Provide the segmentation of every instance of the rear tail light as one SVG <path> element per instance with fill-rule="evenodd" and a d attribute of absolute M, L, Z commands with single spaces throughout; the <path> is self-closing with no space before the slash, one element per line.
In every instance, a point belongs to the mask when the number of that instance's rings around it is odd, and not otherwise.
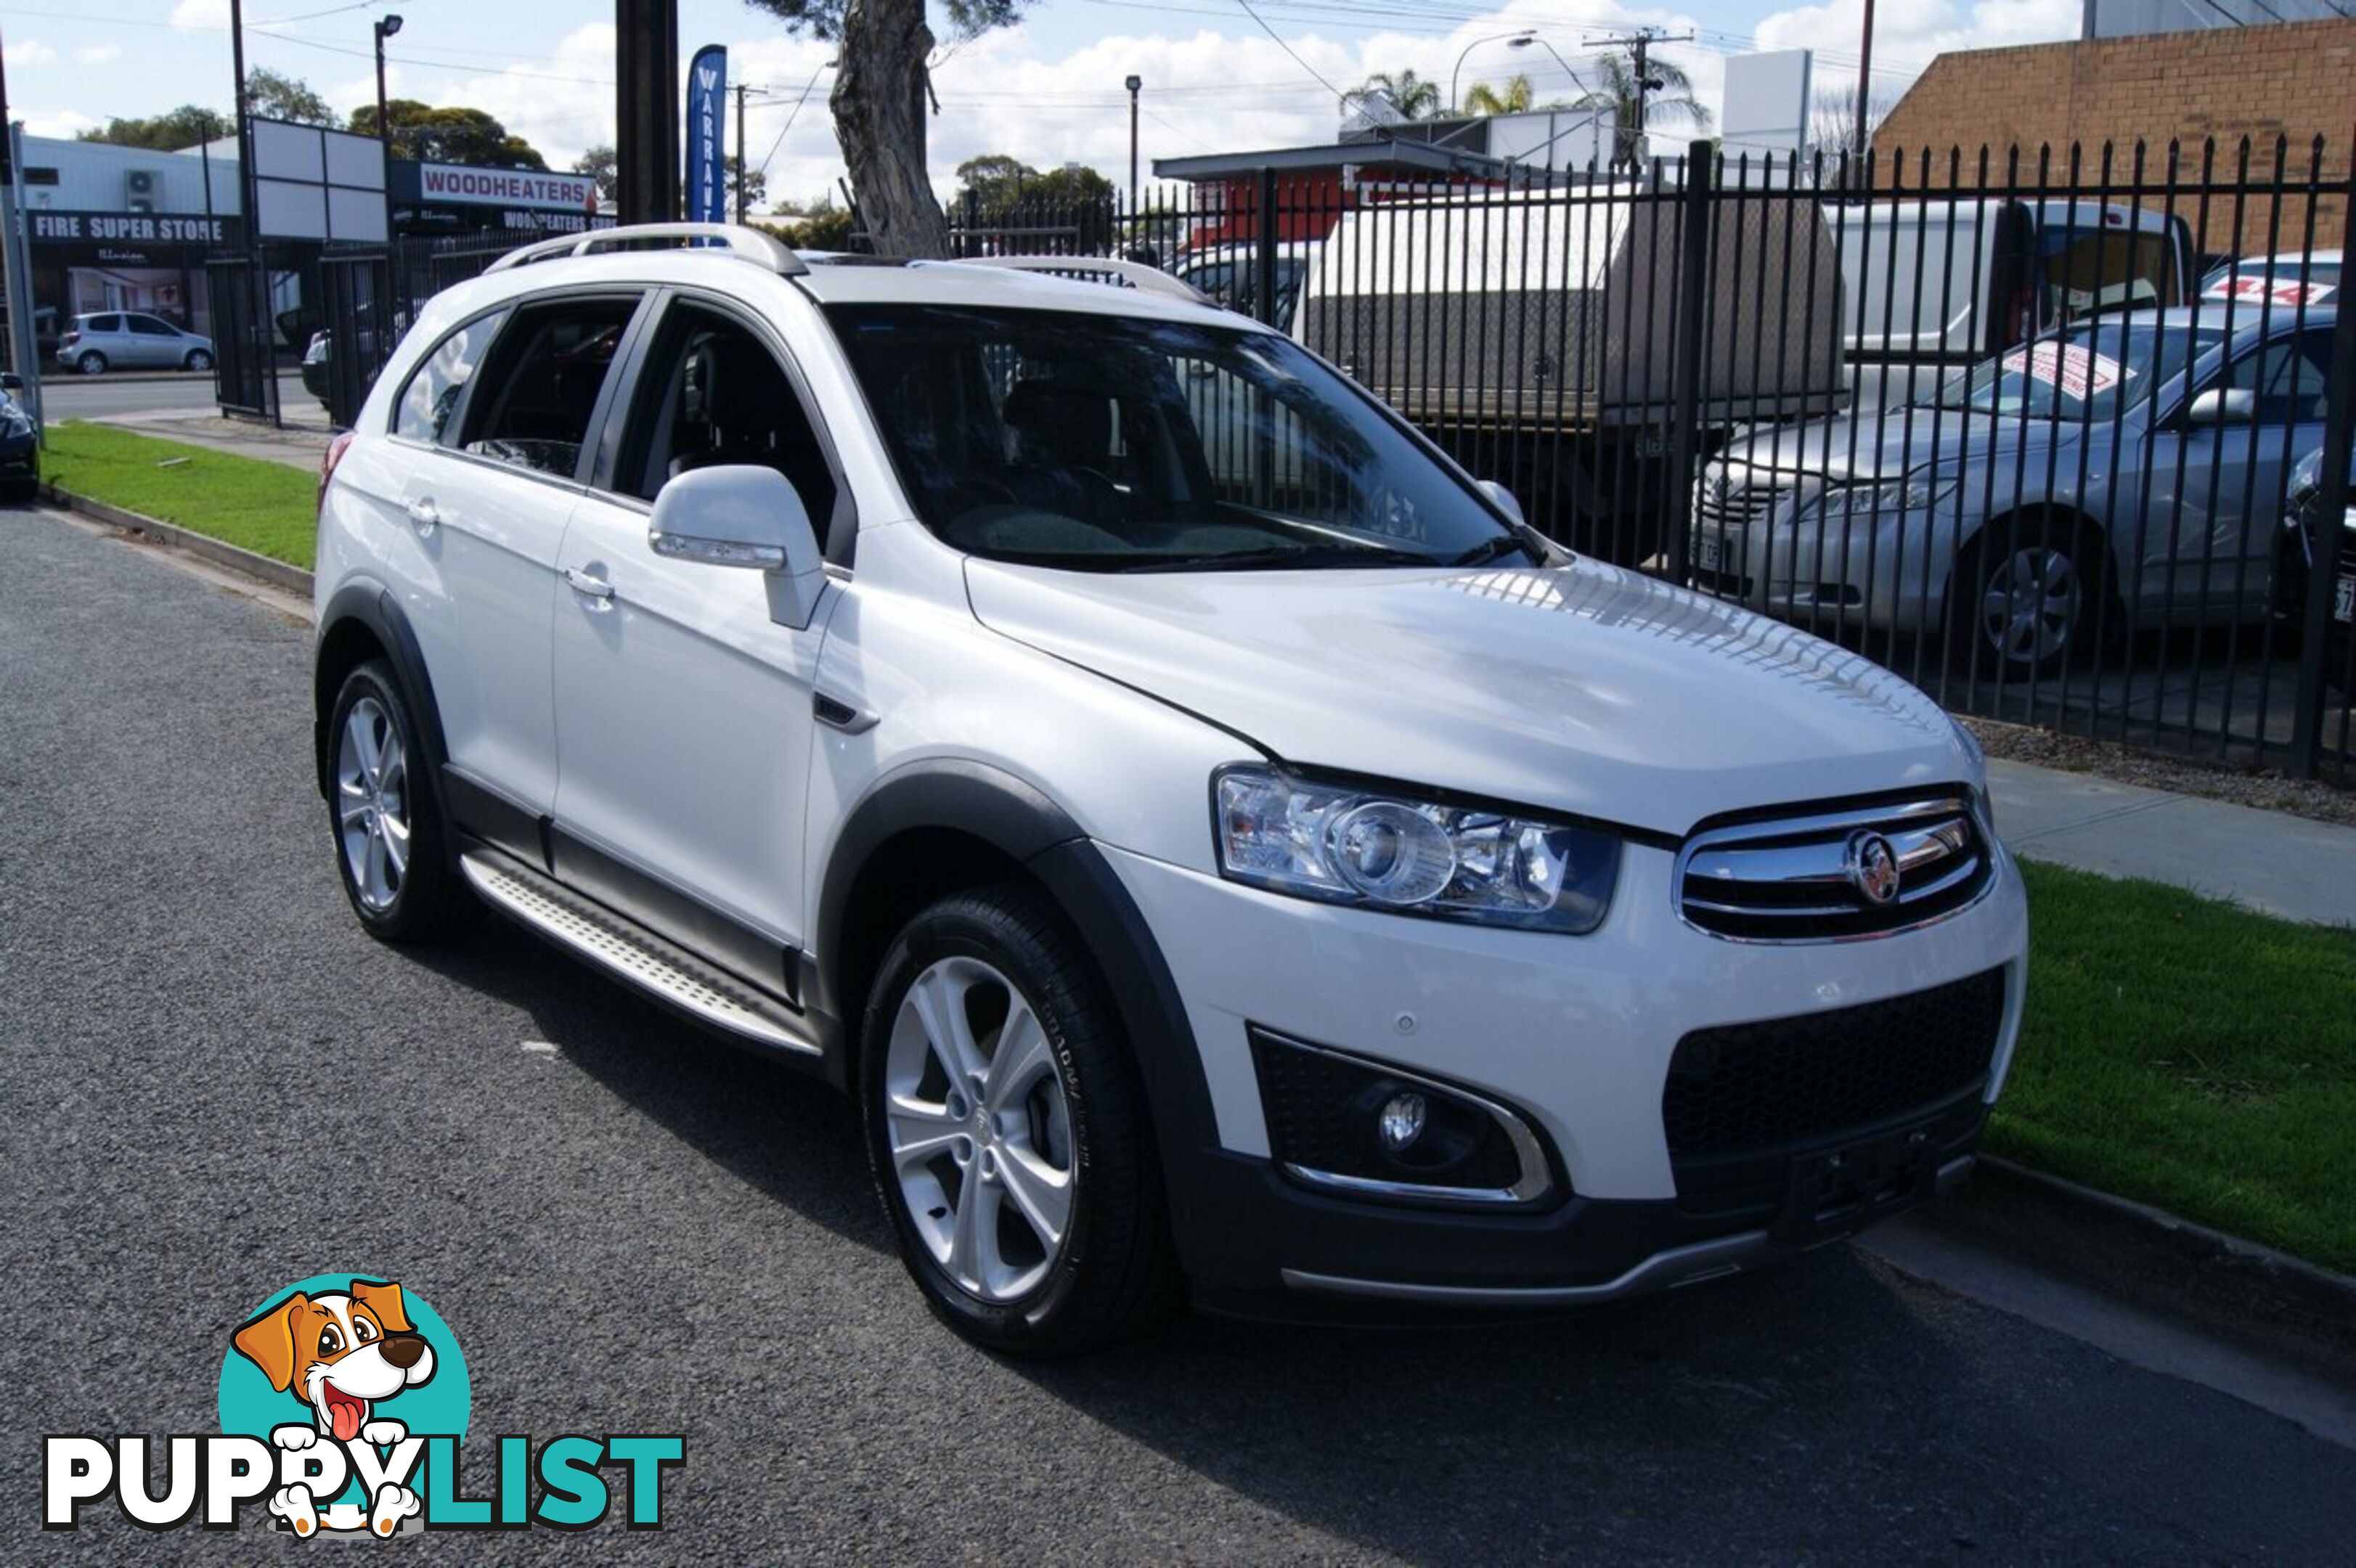
<path fill-rule="evenodd" d="M 319 508 L 323 510 L 328 487 L 337 465 L 354 438 L 354 432 L 347 431 L 337 434 L 332 438 L 325 452 L 319 486 L 318 499 Z"/>

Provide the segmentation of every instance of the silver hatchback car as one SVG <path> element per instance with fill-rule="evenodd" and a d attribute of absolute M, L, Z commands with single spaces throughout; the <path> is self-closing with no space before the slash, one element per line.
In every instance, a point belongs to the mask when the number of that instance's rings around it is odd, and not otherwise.
<path fill-rule="evenodd" d="M 2322 442 L 2325 380 L 2335 315 L 2329 305 L 2287 310 L 2207 299 L 2197 306 L 2096 317 L 1983 361 L 1950 378 L 1931 402 L 1760 432 L 1726 448 L 1699 473 L 1690 557 L 1694 584 L 1820 630 L 1840 625 L 1945 636 L 1951 660 L 2000 678 L 2050 673 L 2093 645 L 2099 631 L 2251 621 L 2267 614 L 2289 471 Z"/>
<path fill-rule="evenodd" d="M 215 357 L 212 339 L 186 331 L 159 316 L 140 312 L 114 311 L 77 315 L 59 341 L 56 356 L 59 364 L 86 375 L 101 374 L 110 368 L 178 368 L 195 371 L 210 370 Z"/>

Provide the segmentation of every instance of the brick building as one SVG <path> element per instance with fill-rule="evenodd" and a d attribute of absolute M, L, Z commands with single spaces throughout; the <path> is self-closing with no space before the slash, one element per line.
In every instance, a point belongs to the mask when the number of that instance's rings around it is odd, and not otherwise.
<path fill-rule="evenodd" d="M 2179 144 L 2179 182 L 2198 183 L 2205 141 L 2215 140 L 2214 180 L 2234 182 L 2242 139 L 2251 140 L 2250 182 L 2273 185 L 2276 138 L 2287 139 L 2282 182 L 2302 191 L 2318 166 L 2319 186 L 2341 194 L 2317 203 L 2314 243 L 2321 249 L 2343 245 L 2351 146 L 2356 132 L 2356 19 L 2147 35 L 1940 55 L 1881 123 L 1874 139 L 1880 169 L 1901 153 L 1909 184 L 1922 177 L 1921 154 L 1930 153 L 1930 184 L 1976 184 L 1979 150 L 1987 148 L 1990 182 L 2004 181 L 2012 148 L 2019 148 L 2020 180 L 2035 182 L 2040 147 L 2051 148 L 2051 180 L 2067 182 L 2071 145 L 2082 148 L 2080 181 L 2090 186 L 2101 179 L 2103 144 L 2113 144 L 2113 180 L 2132 182 L 2136 142 L 2145 143 L 2144 185 L 2163 187 L 2169 180 L 2169 144 Z M 2248 252 L 2300 249 L 2306 239 L 2307 199 L 2244 198 L 2179 194 L 2175 203 L 2203 251 Z M 1949 153 L 1962 149 L 1962 178 L 1949 180 Z M 2319 135 L 2325 144 L 2319 166 L 2311 150 Z M 2165 205 L 2164 196 L 2149 195 L 2145 205 Z"/>

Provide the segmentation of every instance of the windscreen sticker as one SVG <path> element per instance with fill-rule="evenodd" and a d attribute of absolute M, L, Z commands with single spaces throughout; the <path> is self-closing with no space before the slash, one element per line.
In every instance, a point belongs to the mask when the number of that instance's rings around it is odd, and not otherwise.
<path fill-rule="evenodd" d="M 2293 306 L 2320 304 L 2329 299 L 2336 291 L 2335 285 L 2293 280 L 2267 281 L 2264 276 L 2245 275 L 2220 279 L 2204 290 L 2204 299 L 2230 299 Z"/>
<path fill-rule="evenodd" d="M 2064 394 L 2083 400 L 2105 391 L 2137 375 L 2135 368 L 2109 357 L 2094 352 L 2079 345 L 2041 342 L 2013 350 L 2004 357 L 2003 368 L 2059 388 Z"/>

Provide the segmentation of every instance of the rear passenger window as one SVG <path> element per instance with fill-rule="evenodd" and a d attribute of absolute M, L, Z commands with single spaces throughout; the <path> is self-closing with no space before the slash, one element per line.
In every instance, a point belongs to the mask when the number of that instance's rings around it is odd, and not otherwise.
<path fill-rule="evenodd" d="M 397 436 L 431 444 L 444 443 L 453 412 L 482 357 L 483 352 L 502 318 L 494 315 L 471 322 L 448 336 L 412 374 L 396 406 L 392 432 Z"/>
<path fill-rule="evenodd" d="M 791 379 L 773 350 L 748 328 L 722 313 L 684 303 L 672 307 L 648 361 L 615 488 L 651 501 L 669 478 L 693 469 L 728 464 L 773 467 L 793 484 L 819 538 L 826 539 L 835 503 L 835 484 L 827 458 Z"/>
<path fill-rule="evenodd" d="M 576 472 L 596 404 L 625 332 L 639 303 L 636 297 L 566 301 L 517 310 L 492 347 L 477 396 L 468 402 L 461 450 L 541 473 L 571 478 Z"/>

